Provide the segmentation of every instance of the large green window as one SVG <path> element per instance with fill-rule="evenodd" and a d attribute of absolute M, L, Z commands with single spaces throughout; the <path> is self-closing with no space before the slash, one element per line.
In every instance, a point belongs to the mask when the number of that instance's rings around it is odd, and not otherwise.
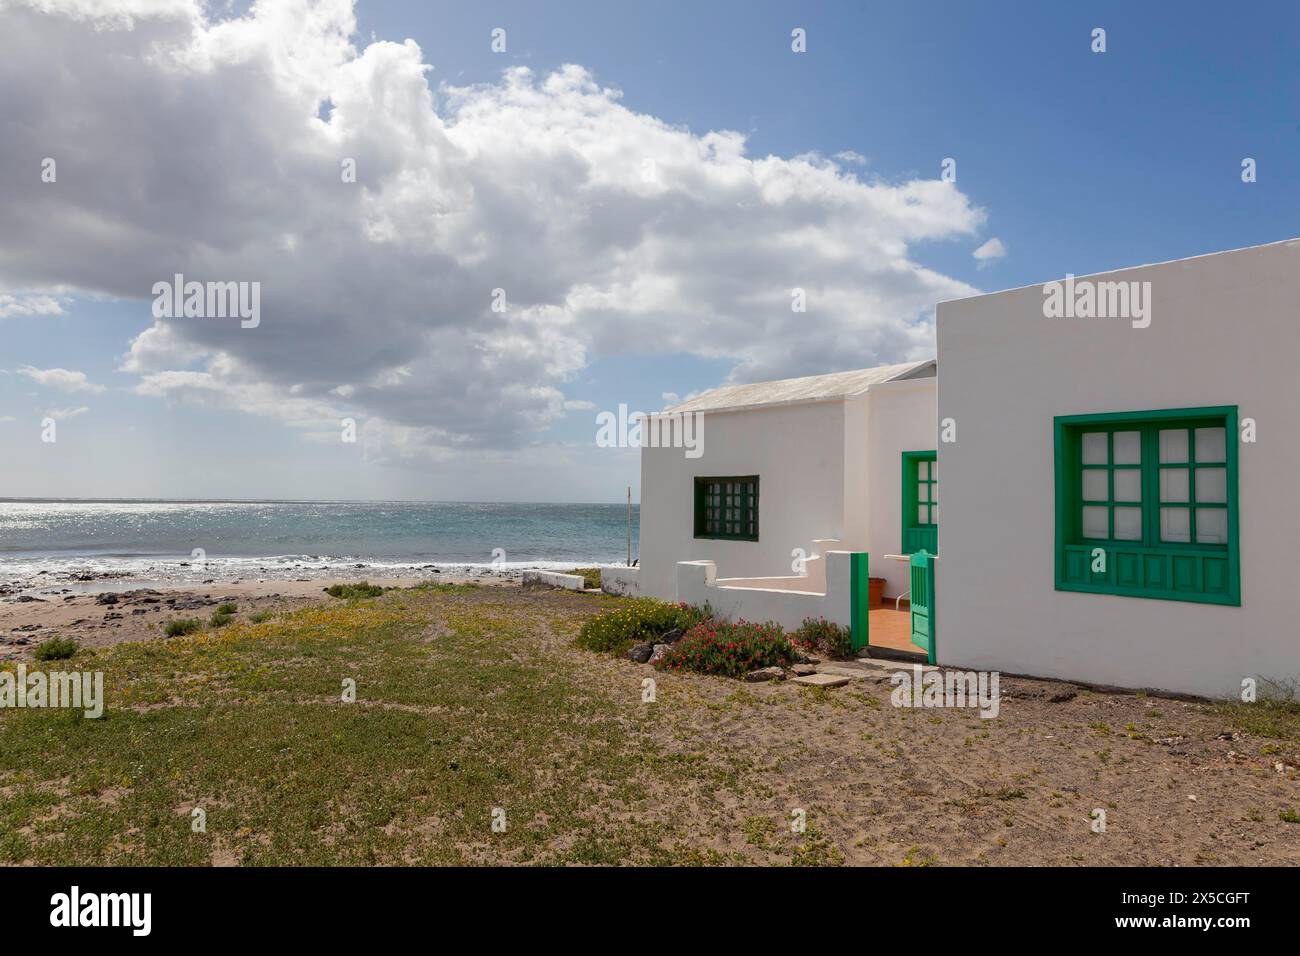
<path fill-rule="evenodd" d="M 695 482 L 694 533 L 695 538 L 712 538 L 754 541 L 759 541 L 759 476 L 737 477 L 696 477 Z"/>
<path fill-rule="evenodd" d="M 902 456 L 902 553 L 911 554 L 923 549 L 932 554 L 937 553 L 938 495 L 938 469 L 936 451 L 924 451 L 904 452 Z"/>
<path fill-rule="evenodd" d="M 1240 604 L 1237 520 L 1237 410 L 1236 406 L 1056 417 L 1056 588 L 1061 589 L 1235 605 Z"/>

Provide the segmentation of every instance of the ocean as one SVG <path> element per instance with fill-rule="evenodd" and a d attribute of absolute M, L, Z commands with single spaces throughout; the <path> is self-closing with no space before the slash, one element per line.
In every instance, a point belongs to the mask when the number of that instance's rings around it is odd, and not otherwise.
<path fill-rule="evenodd" d="M 627 509 L 625 504 L 566 504 L 283 501 L 225 502 L 119 500 L 115 501 L 0 499 L 0 580 L 14 589 L 45 582 L 125 577 L 165 582 L 259 578 L 310 578 L 367 572 L 389 577 L 429 570 L 556 568 L 627 561 Z M 632 554 L 637 555 L 638 508 L 632 507 Z"/>

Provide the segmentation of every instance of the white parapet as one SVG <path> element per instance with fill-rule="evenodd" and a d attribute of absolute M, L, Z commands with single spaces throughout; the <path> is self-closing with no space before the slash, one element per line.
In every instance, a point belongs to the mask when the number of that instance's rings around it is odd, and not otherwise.
<path fill-rule="evenodd" d="M 641 584 L 638 575 L 639 568 L 619 565 L 600 566 L 601 578 L 601 589 L 606 593 L 621 596 L 637 596 L 641 594 Z"/>
<path fill-rule="evenodd" d="M 570 590 L 581 591 L 585 589 L 585 580 L 582 576 L 542 570 L 528 570 L 523 572 L 522 581 L 523 585 L 536 584 Z"/>
<path fill-rule="evenodd" d="M 676 568 L 678 600 L 693 605 L 709 605 L 717 617 L 729 620 L 744 619 L 757 622 L 774 621 L 789 630 L 797 629 L 806 618 L 822 618 L 851 627 L 851 590 L 850 551 L 831 551 L 826 553 L 826 593 L 767 587 L 743 586 L 717 579 L 715 561 L 678 561 Z"/>

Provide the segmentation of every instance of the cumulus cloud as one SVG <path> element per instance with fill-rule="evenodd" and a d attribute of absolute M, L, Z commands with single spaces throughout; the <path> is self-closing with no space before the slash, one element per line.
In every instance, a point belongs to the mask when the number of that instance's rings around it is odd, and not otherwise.
<path fill-rule="evenodd" d="M 541 75 L 516 67 L 491 84 L 431 88 L 422 52 L 413 41 L 358 43 L 350 0 L 260 0 L 247 15 L 222 17 L 186 0 L 9 0 L 0 4 L 0 131 L 0 166 L 16 171 L 47 155 L 58 160 L 58 182 L 37 187 L 15 175 L 0 179 L 0 233 L 25 241 L 0 244 L 0 282 L 13 289 L 67 288 L 149 302 L 153 285 L 182 273 L 188 281 L 260 281 L 261 322 L 245 330 L 234 320 L 160 317 L 130 344 L 121 368 L 139 376 L 136 392 L 169 400 L 218 403 L 315 429 L 344 415 L 364 419 L 377 455 L 526 446 L 566 412 L 566 388 L 593 359 L 623 354 L 686 353 L 731 362 L 733 381 L 794 375 L 922 357 L 933 353 L 932 303 L 976 291 L 914 261 L 913 243 L 975 235 L 985 218 L 953 184 L 930 180 L 882 182 L 850 169 L 860 158 L 750 156 L 743 135 L 728 131 L 692 132 L 636 110 L 577 64 Z M 796 288 L 806 297 L 806 312 L 791 309 Z M 356 183 L 341 175 L 354 162 Z"/>
<path fill-rule="evenodd" d="M 91 383 L 84 372 L 61 368 L 39 369 L 29 366 L 22 366 L 16 370 L 18 374 L 24 376 L 41 385 L 67 392 L 92 392 L 97 393 L 105 391 L 105 387 Z"/>
<path fill-rule="evenodd" d="M 999 259 L 1004 258 L 1007 254 L 1007 250 L 1003 242 L 998 237 L 992 237 L 975 249 L 972 254 L 975 259 L 979 261 L 981 269 Z"/>
<path fill-rule="evenodd" d="M 0 318 L 19 316 L 58 315 L 64 314 L 61 305 L 57 299 L 48 295 L 36 294 L 16 295 L 0 292 Z"/>

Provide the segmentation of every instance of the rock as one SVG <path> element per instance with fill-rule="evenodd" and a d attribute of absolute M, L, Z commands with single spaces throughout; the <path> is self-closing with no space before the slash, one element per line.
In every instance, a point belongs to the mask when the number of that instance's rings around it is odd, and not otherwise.
<path fill-rule="evenodd" d="M 652 664 L 656 663 L 665 657 L 671 649 L 671 645 L 662 643 L 658 643 L 653 646 L 652 653 L 647 662 Z"/>
<path fill-rule="evenodd" d="M 119 602 L 119 598 L 117 594 L 107 593 L 97 597 L 95 603 L 101 605 L 114 605 Z"/>
<path fill-rule="evenodd" d="M 675 628 L 660 636 L 660 642 L 667 644 L 674 644 L 683 637 L 685 633 L 683 629 L 679 628 Z"/>
<path fill-rule="evenodd" d="M 773 666 L 752 671 L 746 674 L 745 679 L 746 682 L 760 682 L 778 680 L 784 679 L 785 673 L 781 667 Z"/>
<path fill-rule="evenodd" d="M 19 603 L 47 603 L 43 600 L 29 595 L 20 595 L 15 599 Z"/>
<path fill-rule="evenodd" d="M 797 676 L 805 676 L 817 672 L 815 665 L 810 663 L 795 663 L 790 670 Z"/>
<path fill-rule="evenodd" d="M 821 659 L 815 656 L 807 654 L 796 649 L 794 656 L 795 662 L 802 665 L 816 665 L 821 663 Z"/>
<path fill-rule="evenodd" d="M 654 649 L 652 645 L 648 643 L 638 643 L 631 648 L 628 653 L 628 658 L 639 663 L 645 663 L 649 661 Z"/>
<path fill-rule="evenodd" d="M 845 685 L 849 683 L 850 678 L 840 675 L 821 673 L 793 677 L 793 682 L 802 685 L 824 687 L 836 687 Z"/>

